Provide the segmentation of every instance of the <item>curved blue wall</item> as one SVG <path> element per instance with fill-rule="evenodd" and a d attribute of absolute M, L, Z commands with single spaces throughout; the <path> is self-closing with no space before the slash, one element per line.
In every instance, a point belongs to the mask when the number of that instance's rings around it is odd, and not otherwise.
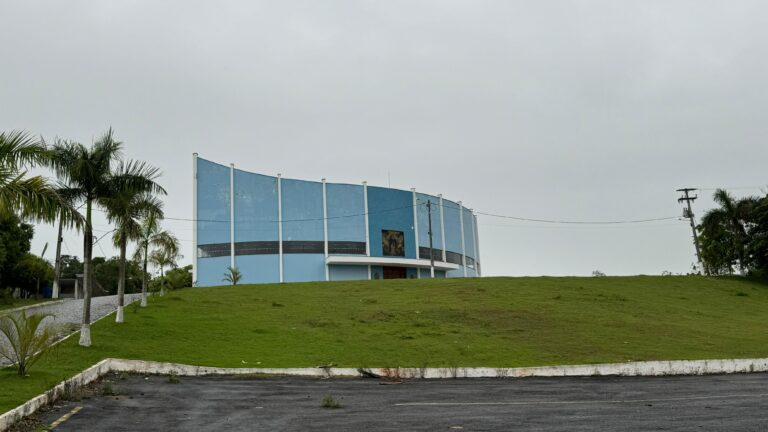
<path fill-rule="evenodd" d="M 365 256 L 367 248 L 371 257 L 384 257 L 382 245 L 382 230 L 403 232 L 403 258 L 411 261 L 429 259 L 428 211 L 425 203 L 430 202 L 432 207 L 433 250 L 436 261 L 445 260 L 459 266 L 458 270 L 436 271 L 436 277 L 477 276 L 475 218 L 471 211 L 454 202 L 437 197 L 420 193 L 415 193 L 416 207 L 414 207 L 414 192 L 382 187 L 325 183 L 327 220 L 323 218 L 323 182 L 279 178 L 235 169 L 196 157 L 196 221 L 194 225 L 197 239 L 194 264 L 197 286 L 222 285 L 225 271 L 232 261 L 232 247 L 234 243 L 234 262 L 243 275 L 241 283 L 265 283 L 331 280 L 357 280 L 383 276 L 384 268 L 380 266 L 352 265 L 326 265 L 326 247 L 330 256 Z M 406 277 L 429 277 L 429 269 L 406 266 Z M 368 223 L 366 231 L 366 188 L 367 192 Z M 234 202 L 234 215 L 230 212 L 232 198 Z M 462 216 L 464 224 L 463 249 L 462 244 Z"/>

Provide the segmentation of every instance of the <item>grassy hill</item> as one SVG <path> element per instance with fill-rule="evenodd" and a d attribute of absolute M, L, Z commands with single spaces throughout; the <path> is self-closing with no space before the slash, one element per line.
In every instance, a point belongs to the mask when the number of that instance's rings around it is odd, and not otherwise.
<path fill-rule="evenodd" d="M 110 317 L 93 325 L 93 347 L 80 348 L 73 337 L 32 369 L 30 377 L 20 380 L 8 369 L 0 370 L 0 412 L 5 411 L 49 386 L 106 357 L 131 358 L 225 367 L 286 367 L 330 364 L 352 367 L 402 366 L 406 367 L 473 366 L 504 367 L 627 361 L 634 360 L 768 357 L 768 285 L 752 281 L 724 278 L 684 277 L 641 277 L 555 278 L 542 277 L 433 280 L 405 280 L 259 285 L 180 290 L 150 301 L 150 307 L 134 312 L 132 307 L 126 308 L 126 324 L 116 325 Z"/>

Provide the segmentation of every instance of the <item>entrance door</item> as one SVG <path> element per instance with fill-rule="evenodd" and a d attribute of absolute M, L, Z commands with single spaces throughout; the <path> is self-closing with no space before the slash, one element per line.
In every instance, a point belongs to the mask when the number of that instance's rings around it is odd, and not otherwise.
<path fill-rule="evenodd" d="M 403 278 L 403 279 L 407 277 L 406 268 L 404 267 L 383 267 L 383 279 L 398 279 Z"/>

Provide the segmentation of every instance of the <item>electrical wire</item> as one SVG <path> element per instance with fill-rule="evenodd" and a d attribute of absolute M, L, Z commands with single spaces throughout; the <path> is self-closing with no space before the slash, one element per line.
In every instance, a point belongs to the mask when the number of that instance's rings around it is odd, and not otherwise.
<path fill-rule="evenodd" d="M 680 216 L 673 216 L 647 219 L 625 220 L 601 221 L 580 221 L 558 220 L 538 219 L 504 215 L 481 212 L 476 211 L 475 213 L 481 215 L 498 218 L 509 219 L 520 221 L 556 224 L 566 224 L 589 225 L 604 225 L 627 224 L 645 223 L 659 221 L 678 219 Z"/>
<path fill-rule="evenodd" d="M 679 216 L 672 216 L 642 219 L 620 220 L 588 221 L 563 220 L 555 219 L 543 219 L 499 214 L 486 212 L 474 211 L 475 214 L 490 217 L 514 220 L 518 221 L 554 224 L 589 225 L 602 225 L 635 224 L 679 219 Z M 281 221 L 277 220 L 247 220 L 239 219 L 238 222 L 281 223 L 304 222 L 331 220 L 365 216 L 391 212 L 421 206 L 426 206 L 426 202 L 418 203 L 419 204 L 398 207 L 372 212 L 367 212 L 322 218 L 285 219 Z M 231 220 L 179 218 L 167 216 L 163 219 L 174 221 L 215 223 L 225 223 L 229 224 Z M 458 211 L 459 208 L 443 205 L 443 209 Z"/>

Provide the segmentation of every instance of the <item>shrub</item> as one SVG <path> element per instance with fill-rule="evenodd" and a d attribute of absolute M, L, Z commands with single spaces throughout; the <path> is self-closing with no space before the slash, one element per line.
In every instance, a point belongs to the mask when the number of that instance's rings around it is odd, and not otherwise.
<path fill-rule="evenodd" d="M 56 333 L 52 326 L 41 327 L 43 320 L 52 315 L 46 314 L 35 314 L 27 316 L 25 312 L 18 314 L 11 314 L 0 317 L 0 333 L 4 335 L 9 343 L 4 344 L 0 343 L 0 355 L 16 365 L 18 374 L 21 378 L 26 375 L 30 367 L 44 354 L 45 350 L 51 346 L 56 337 Z"/>
<path fill-rule="evenodd" d="M 13 290 L 10 288 L 6 288 L 4 289 L 0 289 L 0 305 L 14 305 Z"/>

